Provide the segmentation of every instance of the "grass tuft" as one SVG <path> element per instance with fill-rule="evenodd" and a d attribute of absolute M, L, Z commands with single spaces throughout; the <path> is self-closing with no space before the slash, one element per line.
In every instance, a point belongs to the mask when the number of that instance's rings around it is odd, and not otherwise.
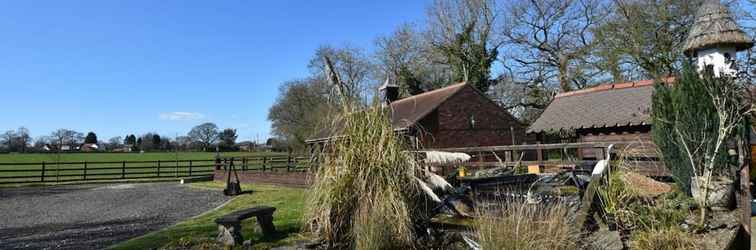
<path fill-rule="evenodd" d="M 569 218 L 569 207 L 560 201 L 549 205 L 541 203 L 537 204 L 528 204 L 523 201 L 507 201 L 481 212 L 476 222 L 476 232 L 482 249 L 498 249 L 513 250 L 517 249 L 540 250 L 563 249 L 577 249 L 580 233 L 574 226 Z"/>
<path fill-rule="evenodd" d="M 668 229 L 642 231 L 633 235 L 631 242 L 631 249 L 646 250 L 646 249 L 665 250 L 692 250 L 699 249 L 696 243 L 696 241 L 691 234 L 686 233 L 674 228 L 666 228 Z"/>

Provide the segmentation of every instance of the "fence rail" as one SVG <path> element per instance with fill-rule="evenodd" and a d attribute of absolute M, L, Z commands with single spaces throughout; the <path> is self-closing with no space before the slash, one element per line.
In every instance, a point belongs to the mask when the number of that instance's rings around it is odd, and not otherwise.
<path fill-rule="evenodd" d="M 289 155 L 279 156 L 240 157 L 236 158 L 176 160 L 138 161 L 90 161 L 68 162 L 50 162 L 0 163 L 0 184 L 48 183 L 113 180 L 163 178 L 175 178 L 212 175 L 215 170 L 223 168 L 233 162 L 237 170 L 250 171 L 277 172 L 281 171 L 294 172 L 305 172 L 309 167 L 309 157 Z"/>
<path fill-rule="evenodd" d="M 254 157 L 228 158 L 222 159 L 221 165 L 225 170 L 230 164 L 234 165 L 236 170 L 241 171 L 277 172 L 305 172 L 309 170 L 311 166 L 310 163 L 310 157 L 289 155 L 290 156 L 276 156 Z"/>
<path fill-rule="evenodd" d="M 439 149 L 440 151 L 457 152 L 463 152 L 471 155 L 472 159 L 468 163 L 460 164 L 475 170 L 501 166 L 513 167 L 518 166 L 539 166 L 546 172 L 557 172 L 569 169 L 584 168 L 592 168 L 597 161 L 606 158 L 606 148 L 610 145 L 614 145 L 614 149 L 611 153 L 613 158 L 621 158 L 627 161 L 631 161 L 633 170 L 649 176 L 668 176 L 669 172 L 659 160 L 653 146 L 637 142 L 618 141 L 616 142 L 588 142 L 541 144 L 517 145 Z M 440 166 L 443 174 L 457 166 Z"/>
<path fill-rule="evenodd" d="M 48 161 L 25 163 L 0 163 L 0 184 L 47 183 L 84 181 L 162 178 L 175 178 L 208 175 L 212 174 L 216 164 L 215 159 L 194 159 L 196 160 L 146 161 L 92 161 L 70 162 L 46 162 Z"/>

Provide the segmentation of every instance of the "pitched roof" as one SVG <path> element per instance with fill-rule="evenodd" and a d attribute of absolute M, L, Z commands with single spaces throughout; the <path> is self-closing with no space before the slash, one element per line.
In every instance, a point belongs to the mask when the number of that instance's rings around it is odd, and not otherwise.
<path fill-rule="evenodd" d="M 528 133 L 567 131 L 584 128 L 594 128 L 651 124 L 650 114 L 654 80 L 642 80 L 643 81 L 607 84 L 600 85 L 592 88 L 564 93 L 557 95 L 552 102 L 541 115 L 528 129 Z M 671 83 L 673 78 L 662 79 L 667 83 Z"/>
<path fill-rule="evenodd" d="M 402 129 L 406 129 L 414 125 L 419 121 L 438 107 L 449 98 L 468 85 L 463 82 L 455 84 L 409 97 L 395 101 L 390 104 L 392 122 L 391 120 L 392 127 L 398 130 Z"/>
<path fill-rule="evenodd" d="M 441 105 L 450 97 L 462 90 L 465 86 L 469 86 L 464 82 L 449 85 L 449 86 L 426 92 L 392 102 L 389 106 L 391 110 L 391 125 L 396 130 L 404 130 L 410 128 Z M 312 137 L 305 141 L 309 142 L 320 141 L 329 139 L 335 135 L 340 133 L 341 128 L 336 127 L 337 125 L 320 130 Z M 337 122 L 336 124 L 341 124 Z"/>
<path fill-rule="evenodd" d="M 732 45 L 738 50 L 744 50 L 752 47 L 754 43 L 752 39 L 748 37 L 744 31 L 739 27 L 730 14 L 729 9 L 721 4 L 719 0 L 707 0 L 702 4 L 697 13 L 695 21 L 690 30 L 683 49 L 687 55 L 691 55 L 694 50 L 709 48 L 718 45 Z"/>

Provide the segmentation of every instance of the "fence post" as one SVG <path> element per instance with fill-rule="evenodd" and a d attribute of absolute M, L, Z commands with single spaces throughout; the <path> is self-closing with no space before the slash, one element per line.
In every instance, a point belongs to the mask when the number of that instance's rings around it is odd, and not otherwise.
<path fill-rule="evenodd" d="M 86 182 L 87 178 L 87 161 L 84 161 L 83 177 L 83 181 L 84 179 Z"/>
<path fill-rule="evenodd" d="M 247 159 L 248 158 L 244 157 L 242 159 L 242 170 L 245 171 L 246 171 L 247 167 Z"/>
<path fill-rule="evenodd" d="M 291 154 L 290 152 L 287 158 L 287 172 L 291 172 L 291 169 L 290 171 L 292 160 Z"/>
<path fill-rule="evenodd" d="M 190 176 L 192 175 L 192 160 L 189 161 L 188 176 Z"/>
<path fill-rule="evenodd" d="M 539 145 L 536 150 L 537 150 L 537 160 L 539 165 L 543 165 L 544 158 L 543 155 L 543 148 Z"/>
<path fill-rule="evenodd" d="M 123 161 L 122 164 L 122 179 L 125 179 L 126 173 L 126 161 Z"/>
<path fill-rule="evenodd" d="M 160 174 L 161 162 L 159 159 L 157 162 L 157 177 L 160 177 Z"/>
<path fill-rule="evenodd" d="M 267 157 L 263 156 L 262 170 L 264 173 L 266 169 Z"/>
<path fill-rule="evenodd" d="M 46 164 L 43 160 L 42 165 L 42 169 L 40 178 L 40 182 L 44 182 L 45 174 Z"/>

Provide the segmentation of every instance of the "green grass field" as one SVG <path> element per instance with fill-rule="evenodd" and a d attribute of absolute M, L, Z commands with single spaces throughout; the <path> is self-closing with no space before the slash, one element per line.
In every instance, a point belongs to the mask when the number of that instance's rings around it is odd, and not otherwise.
<path fill-rule="evenodd" d="M 251 191 L 235 197 L 223 207 L 206 213 L 198 217 L 192 218 L 161 230 L 113 246 L 112 249 L 146 249 L 157 248 L 180 249 L 216 249 L 218 245 L 214 245 L 214 239 L 217 234 L 217 225 L 213 222 L 217 218 L 237 210 L 263 205 L 276 207 L 273 221 L 278 233 L 272 237 L 263 237 L 260 232 L 256 232 L 255 218 L 246 220 L 242 223 L 242 234 L 245 240 L 253 239 L 255 249 L 269 249 L 273 247 L 289 244 L 297 240 L 306 239 L 306 235 L 300 234 L 301 229 L 305 195 L 305 189 L 263 185 L 242 185 L 243 191 Z M 218 182 L 206 182 L 191 184 L 196 188 L 208 188 L 220 191 L 225 184 Z"/>
<path fill-rule="evenodd" d="M 206 152 L 181 152 L 179 153 L 70 153 L 62 154 L 0 154 L 0 184 L 37 182 L 56 183 L 76 181 L 86 181 L 112 179 L 168 178 L 173 178 L 211 174 L 216 153 Z M 221 153 L 221 157 L 237 157 L 283 156 L 287 154 L 273 153 L 226 152 Z M 256 164 L 260 166 L 261 162 L 250 162 L 250 165 Z M 285 158 L 283 163 L 276 163 L 286 165 Z"/>

